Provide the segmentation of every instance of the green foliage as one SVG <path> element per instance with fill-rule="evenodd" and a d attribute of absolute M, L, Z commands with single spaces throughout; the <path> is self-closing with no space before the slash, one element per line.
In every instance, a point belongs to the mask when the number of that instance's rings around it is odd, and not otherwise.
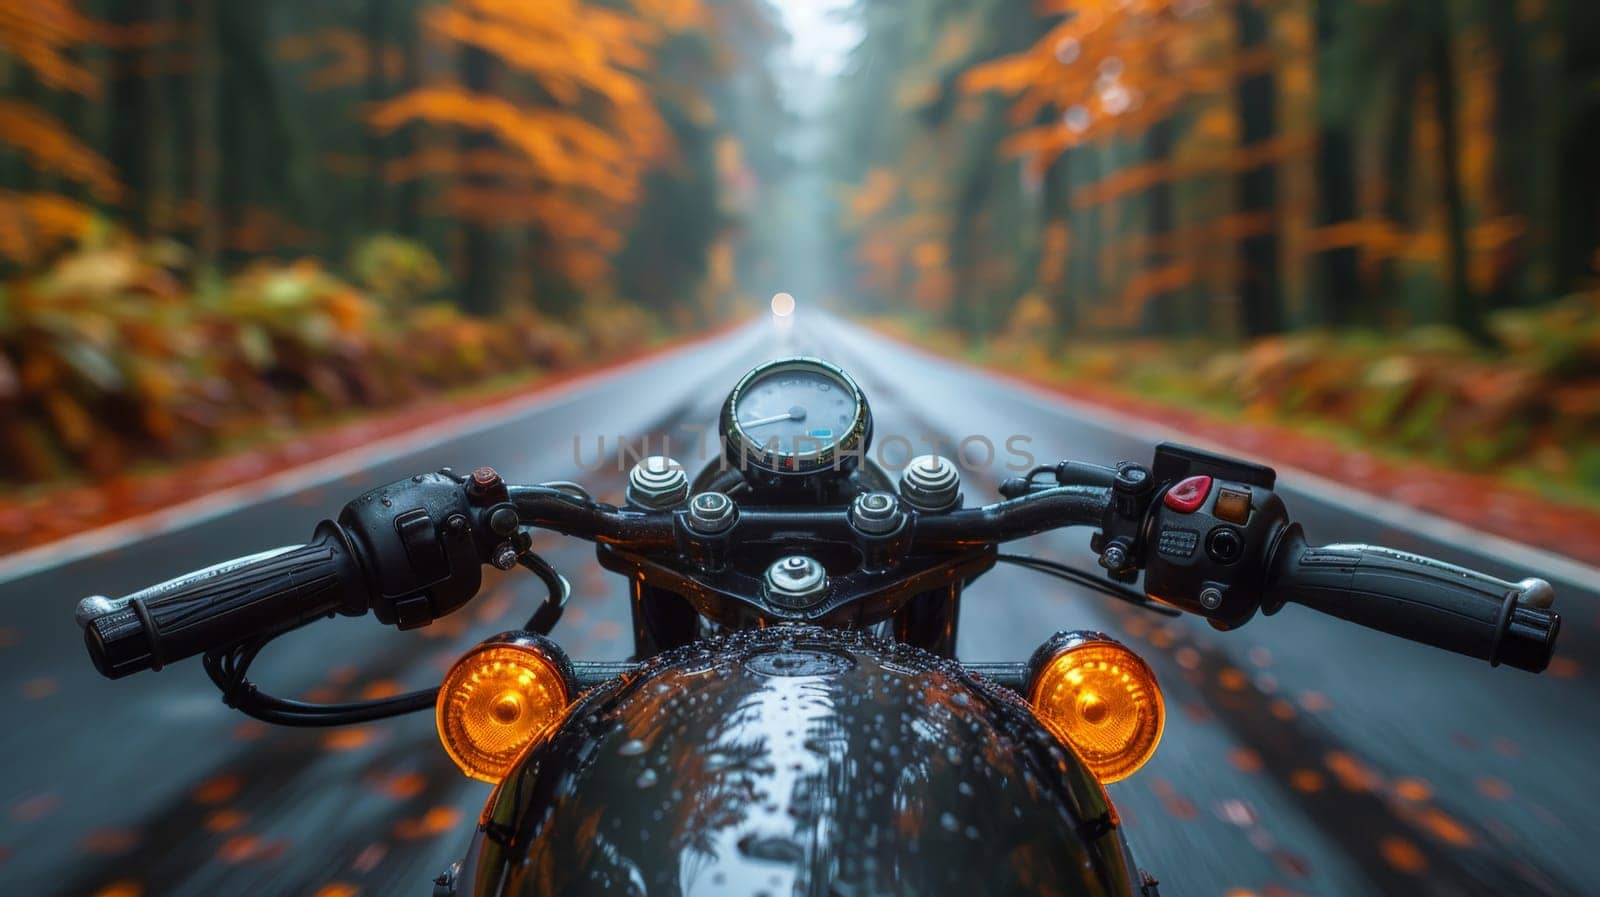
<path fill-rule="evenodd" d="M 443 267 L 427 246 L 418 241 L 391 234 L 379 234 L 362 239 L 352 254 L 349 268 L 358 285 L 396 306 L 410 305 L 444 288 L 448 279 Z"/>

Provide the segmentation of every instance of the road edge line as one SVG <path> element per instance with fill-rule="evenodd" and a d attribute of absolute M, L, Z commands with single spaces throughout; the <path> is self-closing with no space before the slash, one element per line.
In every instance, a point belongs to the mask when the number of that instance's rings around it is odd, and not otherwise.
<path fill-rule="evenodd" d="M 1293 489 L 1332 506 L 1389 525 L 1401 524 L 1450 547 L 1483 555 L 1509 566 L 1542 569 L 1543 575 L 1576 584 L 1600 583 L 1600 568 L 1589 563 L 1474 528 L 1461 522 L 1378 496 L 1352 485 L 1338 482 L 1293 465 L 1287 465 L 1182 430 L 1057 392 L 1012 374 L 939 353 L 852 322 L 840 320 L 845 325 L 879 337 L 930 360 L 958 365 L 972 372 L 1021 389 L 1035 404 L 1066 406 L 1080 416 L 1153 443 L 1176 441 L 1273 466 Z"/>

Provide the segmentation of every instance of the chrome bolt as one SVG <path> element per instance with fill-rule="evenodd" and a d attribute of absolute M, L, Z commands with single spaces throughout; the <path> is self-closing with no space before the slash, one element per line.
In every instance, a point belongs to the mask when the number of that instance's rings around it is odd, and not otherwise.
<path fill-rule="evenodd" d="M 1100 565 L 1106 569 L 1116 572 L 1125 569 L 1127 562 L 1126 550 L 1119 544 L 1111 544 L 1105 548 L 1099 559 Z"/>
<path fill-rule="evenodd" d="M 826 570 L 817 562 L 804 556 L 795 555 L 783 558 L 770 565 L 766 572 L 764 580 L 766 596 L 780 606 L 796 609 L 803 609 L 812 606 L 825 594 L 827 586 Z"/>
<path fill-rule="evenodd" d="M 649 510 L 662 510 L 676 507 L 684 501 L 688 494 L 688 478 L 682 466 L 672 458 L 665 456 L 649 456 L 636 463 L 630 472 L 626 498 L 630 504 Z"/>
<path fill-rule="evenodd" d="M 886 492 L 868 492 L 857 497 L 853 502 L 850 509 L 850 521 L 860 531 L 869 535 L 886 535 L 899 529 L 904 519 L 904 513 L 900 510 L 895 496 Z"/>
<path fill-rule="evenodd" d="M 736 520 L 736 507 L 731 498 L 720 492 L 711 491 L 696 494 L 690 502 L 686 521 L 690 529 L 698 534 L 710 536 L 725 532 L 732 527 Z"/>
<path fill-rule="evenodd" d="M 1555 593 L 1552 585 L 1544 579 L 1530 577 L 1522 580 L 1516 584 L 1519 590 L 1517 602 L 1522 605 L 1535 608 L 1546 609 L 1552 606 L 1555 598 Z"/>
<path fill-rule="evenodd" d="M 1222 592 L 1217 587 L 1207 587 L 1201 591 L 1199 598 L 1201 605 L 1208 610 L 1215 610 L 1221 605 L 1223 598 Z"/>
<path fill-rule="evenodd" d="M 901 475 L 898 486 L 901 497 L 911 506 L 924 513 L 937 513 L 952 510 L 961 504 L 960 484 L 960 474 L 952 462 L 938 455 L 929 454 L 914 458 Z"/>
<path fill-rule="evenodd" d="M 491 559 L 491 564 L 502 571 L 509 570 L 516 565 L 519 552 L 510 542 L 505 542 L 496 548 Z"/>

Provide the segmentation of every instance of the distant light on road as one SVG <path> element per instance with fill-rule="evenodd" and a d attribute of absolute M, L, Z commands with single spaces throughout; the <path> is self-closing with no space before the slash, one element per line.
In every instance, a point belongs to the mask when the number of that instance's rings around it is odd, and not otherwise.
<path fill-rule="evenodd" d="M 772 313 L 778 317 L 787 317 L 793 314 L 797 302 L 792 295 L 786 292 L 779 292 L 774 295 L 771 300 Z"/>

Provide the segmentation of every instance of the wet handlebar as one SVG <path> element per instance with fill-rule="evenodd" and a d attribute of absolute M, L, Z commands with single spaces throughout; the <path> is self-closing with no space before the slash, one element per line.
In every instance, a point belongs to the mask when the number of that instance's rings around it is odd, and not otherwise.
<path fill-rule="evenodd" d="M 323 521 L 310 544 L 283 548 L 231 561 L 151 587 L 118 600 L 88 598 L 79 607 L 89 654 L 97 669 L 108 678 L 120 678 L 142 670 L 160 670 L 163 665 L 253 637 L 290 628 L 337 611 L 359 614 L 369 609 L 364 578 L 345 531 L 333 521 Z"/>
<path fill-rule="evenodd" d="M 403 629 L 421 626 L 460 607 L 478 592 L 484 563 L 501 539 L 489 519 L 504 504 L 504 488 L 476 488 L 463 478 L 441 473 L 408 478 L 374 489 L 347 504 L 338 519 L 319 524 L 310 543 L 256 554 L 183 576 L 116 600 L 95 595 L 80 602 L 76 613 L 92 661 L 103 676 L 119 678 L 200 654 L 234 647 L 337 613 L 356 616 L 371 612 L 381 621 Z"/>
<path fill-rule="evenodd" d="M 1345 620 L 1450 651 L 1536 673 L 1548 667 L 1560 626 L 1560 617 L 1547 609 L 1554 596 L 1550 583 L 1537 578 L 1510 583 L 1482 573 L 1410 553 L 1373 545 L 1344 544 L 1309 546 L 1295 523 L 1281 537 L 1268 577 L 1267 594 L 1274 603 L 1296 603 Z"/>
<path fill-rule="evenodd" d="M 1414 555 L 1374 546 L 1309 546 L 1273 491 L 1274 473 L 1266 468 L 1178 446 L 1162 445 L 1152 470 L 1125 462 L 1116 469 L 1059 464 L 1056 485 L 1043 488 L 1026 481 L 1004 502 L 940 513 L 911 515 L 908 525 L 884 536 L 857 530 L 846 508 L 741 507 L 732 526 L 714 537 L 697 534 L 682 511 L 646 511 L 606 504 L 557 486 L 509 486 L 487 467 L 461 478 L 446 471 L 399 480 L 349 502 L 337 521 L 323 521 L 311 543 L 232 561 L 119 599 L 85 598 L 77 613 L 91 658 L 102 674 L 114 679 L 202 653 L 227 649 L 336 613 L 373 615 L 402 629 L 422 626 L 457 609 L 478 593 L 485 563 L 509 569 L 530 546 L 525 527 L 548 529 L 640 555 L 689 565 L 713 548 L 793 540 L 856 544 L 880 575 L 894 576 L 898 558 L 948 553 L 971 556 L 997 544 L 1069 525 L 1095 527 L 1094 547 L 1111 578 L 1130 583 L 1142 571 L 1148 597 L 1208 619 L 1227 630 L 1291 602 L 1426 644 L 1535 672 L 1548 665 L 1561 620 L 1548 610 L 1551 588 L 1540 579 L 1511 583 Z"/>

